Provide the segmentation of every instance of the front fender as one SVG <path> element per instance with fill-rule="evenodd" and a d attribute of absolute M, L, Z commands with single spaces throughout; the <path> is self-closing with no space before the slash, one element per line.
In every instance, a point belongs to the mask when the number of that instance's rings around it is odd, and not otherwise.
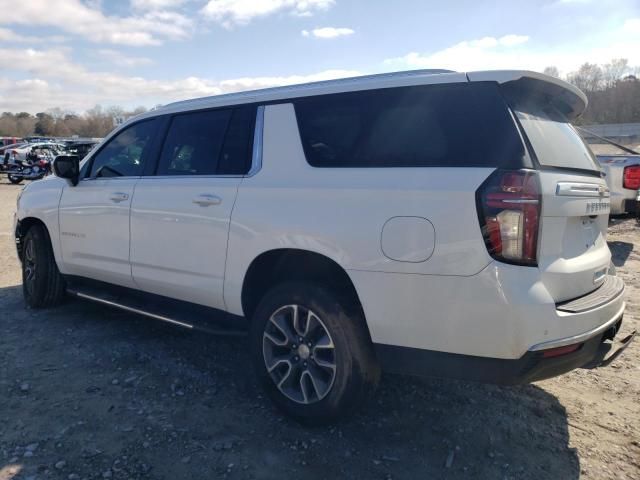
<path fill-rule="evenodd" d="M 41 180 L 33 182 L 25 186 L 20 195 L 15 216 L 16 229 L 15 234 L 19 235 L 18 229 L 26 220 L 31 218 L 36 219 L 42 222 L 48 230 L 51 241 L 55 259 L 60 271 L 64 274 L 60 243 L 58 215 L 58 209 L 63 190 L 66 185 L 66 180 L 53 176 L 48 176 Z"/>

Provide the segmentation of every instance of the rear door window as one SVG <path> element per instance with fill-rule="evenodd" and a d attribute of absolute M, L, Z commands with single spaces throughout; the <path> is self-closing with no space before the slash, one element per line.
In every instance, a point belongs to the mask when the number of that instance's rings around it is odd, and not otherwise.
<path fill-rule="evenodd" d="M 354 92 L 296 99 L 294 103 L 302 141 L 307 160 L 314 167 L 458 167 L 462 166 L 485 167 L 523 167 L 525 162 L 524 148 L 515 123 L 495 83 L 481 82 L 383 89 L 361 92 Z"/>
<path fill-rule="evenodd" d="M 158 175 L 221 175 L 244 174 L 250 169 L 251 129 L 252 121 L 251 112 L 255 110 L 247 106 L 234 109 L 199 111 L 175 115 L 171 120 L 161 153 L 158 171 Z"/>

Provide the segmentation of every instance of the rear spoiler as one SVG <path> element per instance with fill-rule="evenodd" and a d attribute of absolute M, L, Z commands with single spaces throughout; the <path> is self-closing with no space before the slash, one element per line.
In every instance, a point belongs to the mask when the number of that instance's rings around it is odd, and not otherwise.
<path fill-rule="evenodd" d="M 560 79 L 532 71 L 510 70 L 496 70 L 491 71 L 467 72 L 467 77 L 470 82 L 493 81 L 501 84 L 508 94 L 515 97 L 522 98 L 530 96 L 544 99 L 552 103 L 571 121 L 583 113 L 587 106 L 588 102 L 586 95 L 578 88 Z"/>

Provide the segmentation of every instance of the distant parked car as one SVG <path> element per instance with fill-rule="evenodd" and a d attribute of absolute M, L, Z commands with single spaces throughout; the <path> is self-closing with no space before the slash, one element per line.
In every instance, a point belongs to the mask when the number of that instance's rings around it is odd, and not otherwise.
<path fill-rule="evenodd" d="M 26 143 L 20 143 L 18 144 L 13 144 L 7 145 L 0 147 L 0 156 L 2 159 L 1 163 L 4 168 L 8 163 L 13 163 L 11 152 L 12 150 L 22 148 L 29 145 Z"/>
<path fill-rule="evenodd" d="M 6 149 L 4 153 L 4 161 L 5 165 L 9 163 L 15 163 L 19 161 L 27 160 L 32 151 L 38 150 L 43 151 L 47 150 L 52 152 L 54 155 L 65 150 L 65 145 L 60 143 L 44 142 L 39 143 L 28 143 L 17 145 L 12 148 Z"/>
<path fill-rule="evenodd" d="M 608 146 L 606 153 L 598 151 L 605 149 L 592 148 L 596 152 L 596 157 L 606 176 L 607 185 L 610 190 L 611 215 L 616 215 L 638 212 L 638 195 L 640 188 L 640 152 L 607 139 L 596 135 L 584 129 L 579 129 L 584 136 L 597 138 Z"/>
<path fill-rule="evenodd" d="M 15 137 L 0 137 L 0 147 L 3 147 L 17 144 L 18 143 L 23 143 L 23 140 L 19 138 Z"/>

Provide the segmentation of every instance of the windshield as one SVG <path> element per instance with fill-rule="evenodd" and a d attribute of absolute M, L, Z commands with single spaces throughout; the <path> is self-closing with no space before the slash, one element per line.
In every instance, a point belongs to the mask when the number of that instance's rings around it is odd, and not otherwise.
<path fill-rule="evenodd" d="M 591 151 L 577 132 L 564 118 L 561 113 L 552 107 L 537 107 L 528 109 L 516 108 L 515 112 L 534 150 L 540 165 L 563 168 L 570 168 L 599 171 L 600 169 Z"/>

